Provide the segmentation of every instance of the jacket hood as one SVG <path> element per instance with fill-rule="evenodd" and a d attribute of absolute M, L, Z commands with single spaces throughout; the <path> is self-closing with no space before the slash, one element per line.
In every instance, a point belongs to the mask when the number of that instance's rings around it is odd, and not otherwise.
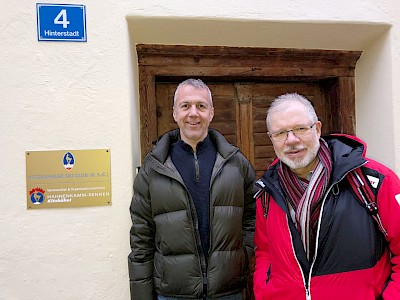
<path fill-rule="evenodd" d="M 341 180 L 341 178 L 351 170 L 356 168 L 366 163 L 367 161 L 365 157 L 366 151 L 366 146 L 365 142 L 358 138 L 354 136 L 343 134 L 334 134 L 327 136 L 322 137 L 328 144 L 332 154 L 333 164 L 332 178 L 331 179 L 333 182 Z"/>
<path fill-rule="evenodd" d="M 366 156 L 367 144 L 361 139 L 355 136 L 350 135 L 346 134 L 330 134 L 332 135 L 323 136 L 323 140 L 324 138 L 328 143 L 328 141 L 336 139 L 342 143 L 352 148 L 357 148 L 357 151 L 362 151 L 361 155 L 364 159 Z"/>

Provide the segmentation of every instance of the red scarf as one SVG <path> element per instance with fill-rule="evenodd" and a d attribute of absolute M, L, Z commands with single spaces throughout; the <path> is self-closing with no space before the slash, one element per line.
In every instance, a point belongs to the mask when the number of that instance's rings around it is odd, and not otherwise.
<path fill-rule="evenodd" d="M 280 161 L 280 164 L 278 172 L 281 185 L 286 194 L 289 206 L 291 206 L 295 213 L 294 221 L 299 232 L 309 261 L 313 259 L 316 245 L 316 235 L 321 206 L 321 203 L 329 183 L 332 167 L 332 161 L 330 149 L 324 140 L 320 139 L 320 148 L 317 155 L 318 161 L 309 182 L 300 178 L 290 170 L 290 168 Z"/>

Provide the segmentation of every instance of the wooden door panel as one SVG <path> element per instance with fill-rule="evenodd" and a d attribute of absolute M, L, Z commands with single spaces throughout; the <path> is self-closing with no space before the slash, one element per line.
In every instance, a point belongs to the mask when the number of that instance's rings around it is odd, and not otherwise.
<path fill-rule="evenodd" d="M 177 123 L 174 121 L 172 113 L 173 111 L 173 102 L 174 94 L 177 84 L 167 83 L 169 84 L 159 83 L 156 86 L 156 94 L 157 116 L 157 137 L 159 137 L 166 132 L 176 128 L 178 128 Z"/>
<path fill-rule="evenodd" d="M 233 85 L 232 83 L 209 83 L 208 85 L 212 93 L 214 110 L 214 116 L 213 120 L 209 126 L 221 132 L 229 142 L 236 145 L 237 143 L 236 119 L 237 119 L 235 95 Z"/>

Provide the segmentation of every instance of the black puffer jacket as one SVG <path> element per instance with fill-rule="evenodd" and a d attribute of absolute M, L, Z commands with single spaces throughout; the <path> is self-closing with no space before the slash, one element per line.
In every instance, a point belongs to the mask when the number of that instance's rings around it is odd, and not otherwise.
<path fill-rule="evenodd" d="M 150 300 L 157 293 L 165 296 L 191 298 L 202 298 L 206 292 L 209 297 L 218 297 L 238 293 L 243 289 L 245 282 L 245 273 L 247 268 L 249 255 L 253 255 L 253 239 L 255 220 L 255 202 L 253 198 L 255 175 L 253 168 L 237 147 L 231 146 L 219 132 L 209 129 L 209 136 L 216 146 L 218 151 L 210 182 L 210 247 L 207 263 L 200 244 L 196 213 L 193 202 L 183 181 L 169 156 L 169 146 L 179 138 L 179 130 L 175 130 L 163 135 L 154 148 L 146 157 L 144 163 L 135 179 L 134 186 L 134 193 L 130 209 L 132 221 L 131 236 L 131 253 L 129 257 L 129 268 L 131 292 L 131 299 Z"/>

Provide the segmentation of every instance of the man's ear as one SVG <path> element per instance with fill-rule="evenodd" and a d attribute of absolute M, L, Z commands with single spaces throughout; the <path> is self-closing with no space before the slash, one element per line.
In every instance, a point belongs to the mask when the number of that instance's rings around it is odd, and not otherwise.
<path fill-rule="evenodd" d="M 213 119 L 214 115 L 214 107 L 211 108 L 211 109 L 209 121 L 210 123 Z"/>
<path fill-rule="evenodd" d="M 322 123 L 319 121 L 317 121 L 315 125 L 316 126 L 316 130 L 320 138 L 322 131 Z"/>
<path fill-rule="evenodd" d="M 172 114 L 175 121 L 176 122 L 177 122 L 176 119 L 176 113 L 174 107 L 173 110 L 173 114 Z"/>

